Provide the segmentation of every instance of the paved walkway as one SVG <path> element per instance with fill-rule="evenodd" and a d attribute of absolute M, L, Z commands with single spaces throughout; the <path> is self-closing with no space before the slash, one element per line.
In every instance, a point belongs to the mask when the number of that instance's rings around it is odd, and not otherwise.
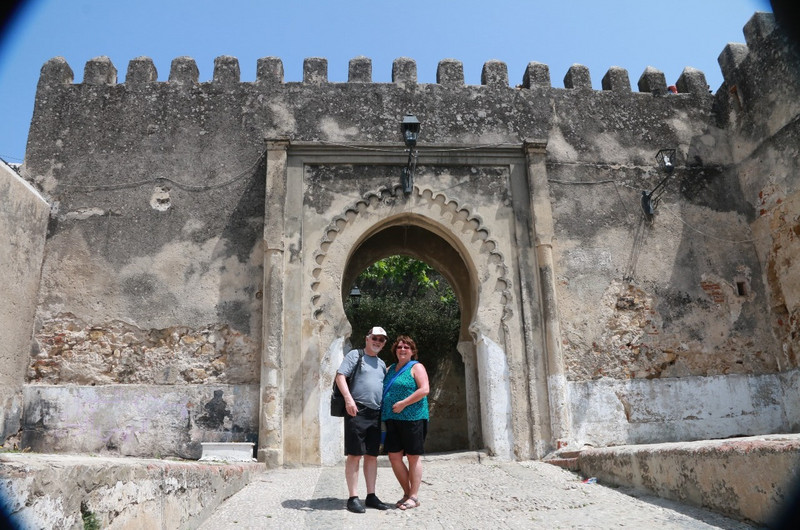
<path fill-rule="evenodd" d="M 382 512 L 368 508 L 366 514 L 353 514 L 344 509 L 347 493 L 342 466 L 270 470 L 260 475 L 249 485 L 222 504 L 200 530 L 336 528 L 514 529 L 545 528 L 595 529 L 616 528 L 703 529 L 749 529 L 754 527 L 707 511 L 653 497 L 628 495 L 622 490 L 586 483 L 576 474 L 543 462 L 512 462 L 496 460 L 477 453 L 462 453 L 457 455 L 438 455 L 425 457 L 423 483 L 420 494 L 421 507 L 405 511 L 394 509 Z M 384 456 L 379 458 L 378 495 L 385 503 L 393 503 L 403 495 Z M 360 490 L 362 501 L 365 495 L 362 475 Z"/>

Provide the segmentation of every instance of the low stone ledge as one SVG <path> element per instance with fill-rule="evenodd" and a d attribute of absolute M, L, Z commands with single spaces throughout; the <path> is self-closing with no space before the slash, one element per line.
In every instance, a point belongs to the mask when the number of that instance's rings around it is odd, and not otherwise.
<path fill-rule="evenodd" d="M 665 498 L 710 509 L 731 517 L 767 525 L 783 507 L 794 501 L 800 478 L 800 433 L 699 441 L 583 449 L 580 453 L 579 460 L 580 473 L 587 477 L 596 477 L 601 484 L 629 487 Z"/>
<path fill-rule="evenodd" d="M 201 462 L 21 453 L 1 453 L 0 458 L 0 500 L 4 501 L 12 518 L 24 528 L 80 528 L 87 519 L 95 520 L 100 528 L 194 528 L 208 518 L 221 503 L 253 480 L 258 473 L 267 470 L 261 463 L 209 463 Z"/>

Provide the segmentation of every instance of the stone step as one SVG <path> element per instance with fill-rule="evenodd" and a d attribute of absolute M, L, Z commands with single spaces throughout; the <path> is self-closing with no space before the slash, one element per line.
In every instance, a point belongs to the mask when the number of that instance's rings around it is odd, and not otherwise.
<path fill-rule="evenodd" d="M 580 467 L 579 463 L 579 459 L 576 455 L 575 457 L 554 457 L 543 460 L 544 462 L 572 471 L 579 471 Z"/>

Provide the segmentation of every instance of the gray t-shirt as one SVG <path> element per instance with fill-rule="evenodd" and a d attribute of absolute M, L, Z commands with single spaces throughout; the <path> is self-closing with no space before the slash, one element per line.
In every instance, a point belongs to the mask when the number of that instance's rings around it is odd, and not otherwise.
<path fill-rule="evenodd" d="M 375 410 L 379 410 L 381 406 L 383 389 L 383 382 L 386 371 L 386 366 L 383 360 L 376 356 L 370 356 L 365 351 L 361 366 L 349 391 L 355 401 Z M 359 349 L 354 349 L 346 354 L 337 372 L 348 377 L 357 363 L 359 355 Z"/>

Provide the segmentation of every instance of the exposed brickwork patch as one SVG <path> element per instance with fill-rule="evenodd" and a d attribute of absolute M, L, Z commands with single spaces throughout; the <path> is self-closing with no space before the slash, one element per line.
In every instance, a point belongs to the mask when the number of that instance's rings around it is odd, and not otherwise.
<path fill-rule="evenodd" d="M 200 329 L 177 327 L 162 329 L 143 330 L 119 321 L 90 326 L 71 315 L 60 315 L 54 319 L 46 321 L 36 334 L 35 339 L 39 351 L 32 356 L 27 375 L 28 383 L 61 384 L 117 384 L 122 383 L 153 384 L 226 383 L 232 384 L 255 383 L 259 381 L 258 346 L 251 338 L 223 325 L 208 326 Z"/>
<path fill-rule="evenodd" d="M 800 353 L 800 281 L 797 276 L 800 269 L 800 248 L 798 244 L 800 229 L 800 217 L 796 213 L 800 207 L 800 192 L 780 202 L 776 201 L 768 205 L 775 206 L 769 210 L 769 230 L 771 237 L 771 244 L 767 247 L 766 266 L 766 275 L 770 290 L 769 295 L 774 317 L 773 322 L 773 329 L 782 344 L 784 369 L 797 366 Z"/>
<path fill-rule="evenodd" d="M 704 376 L 731 374 L 774 373 L 782 368 L 773 354 L 763 350 L 752 336 L 723 335 L 712 325 L 703 326 L 702 331 L 706 335 L 690 336 L 681 325 L 667 325 L 654 303 L 655 298 L 643 290 L 632 285 L 617 284 L 610 287 L 603 299 L 605 320 L 598 324 L 601 336 L 589 344 L 583 343 L 579 328 L 571 329 L 569 323 L 565 324 L 564 356 L 569 380 L 577 381 L 607 377 L 622 379 Z M 721 279 L 705 279 L 700 283 L 703 290 L 715 304 L 697 316 L 711 322 L 727 318 L 736 309 L 728 299 L 734 287 L 723 284 Z M 738 305 L 746 302 L 743 297 L 733 297 Z"/>
<path fill-rule="evenodd" d="M 725 302 L 725 295 L 722 286 L 718 283 L 713 282 L 709 281 L 704 281 L 700 283 L 702 288 L 705 291 L 714 303 L 721 304 Z"/>

